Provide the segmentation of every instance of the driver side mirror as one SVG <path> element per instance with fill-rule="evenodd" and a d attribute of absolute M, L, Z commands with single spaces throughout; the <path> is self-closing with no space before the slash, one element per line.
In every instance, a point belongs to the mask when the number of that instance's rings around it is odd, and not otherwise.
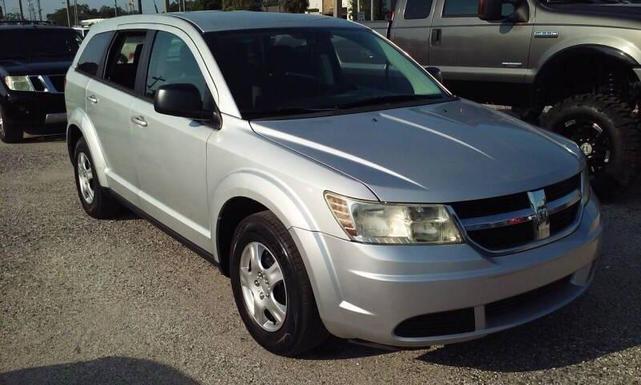
<path fill-rule="evenodd" d="M 181 83 L 176 84 L 169 84 L 161 86 L 156 90 L 154 97 L 154 108 L 156 112 L 163 114 L 194 119 L 194 120 L 209 121 L 218 127 L 221 121 L 217 112 L 209 111 L 204 108 L 200 92 L 193 84 Z"/>

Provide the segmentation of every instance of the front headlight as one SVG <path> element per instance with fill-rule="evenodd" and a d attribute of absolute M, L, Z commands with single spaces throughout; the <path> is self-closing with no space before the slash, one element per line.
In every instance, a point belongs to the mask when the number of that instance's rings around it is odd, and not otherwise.
<path fill-rule="evenodd" d="M 36 91 L 28 76 L 6 76 L 4 79 L 5 83 L 10 90 L 19 91 Z"/>
<path fill-rule="evenodd" d="M 582 172 L 581 175 L 581 181 L 582 185 L 581 189 L 582 199 L 582 204 L 586 204 L 589 201 L 591 193 L 590 177 L 589 170 L 588 166 L 586 166 Z"/>
<path fill-rule="evenodd" d="M 396 244 L 450 244 L 463 242 L 461 235 L 452 217 L 444 205 L 419 205 L 385 204 L 379 202 L 356 200 L 328 192 L 325 195 L 325 199 L 335 218 L 343 229 L 352 240 L 365 243 Z"/>

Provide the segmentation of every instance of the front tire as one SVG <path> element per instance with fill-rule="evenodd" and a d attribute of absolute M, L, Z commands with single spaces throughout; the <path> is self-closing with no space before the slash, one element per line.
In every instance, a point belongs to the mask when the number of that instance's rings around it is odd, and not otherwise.
<path fill-rule="evenodd" d="M 239 224 L 234 234 L 230 267 L 231 283 L 237 308 L 246 327 L 254 339 L 267 350 L 276 354 L 287 356 L 295 356 L 310 350 L 319 345 L 327 338 L 328 334 L 319 316 L 311 286 L 303 262 L 294 242 L 284 225 L 269 210 L 250 215 Z"/>
<path fill-rule="evenodd" d="M 23 137 L 23 131 L 21 128 L 10 122 L 6 118 L 3 110 L 0 106 L 0 140 L 6 143 L 18 143 L 22 141 Z"/>
<path fill-rule="evenodd" d="M 100 186 L 94 166 L 92 157 L 84 138 L 80 138 L 76 144 L 74 154 L 74 163 L 75 179 L 78 195 L 83 208 L 87 214 L 95 218 L 100 219 L 115 218 L 120 212 L 120 207 L 117 201 L 110 195 L 108 190 Z"/>
<path fill-rule="evenodd" d="M 555 105 L 543 118 L 543 126 L 576 142 L 583 152 L 587 159 L 593 185 L 597 191 L 602 192 L 621 190 L 629 184 L 638 172 L 640 164 L 641 148 L 641 132 L 629 106 L 618 97 L 599 94 L 584 94 L 570 97 Z"/>

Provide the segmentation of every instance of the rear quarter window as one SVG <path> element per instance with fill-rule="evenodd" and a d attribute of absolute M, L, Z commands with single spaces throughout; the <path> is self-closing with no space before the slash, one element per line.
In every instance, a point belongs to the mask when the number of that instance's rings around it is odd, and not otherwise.
<path fill-rule="evenodd" d="M 78 61 L 77 70 L 91 76 L 97 76 L 98 70 L 102 62 L 113 36 L 113 32 L 105 32 L 94 35 L 88 42 L 85 48 L 81 53 Z"/>

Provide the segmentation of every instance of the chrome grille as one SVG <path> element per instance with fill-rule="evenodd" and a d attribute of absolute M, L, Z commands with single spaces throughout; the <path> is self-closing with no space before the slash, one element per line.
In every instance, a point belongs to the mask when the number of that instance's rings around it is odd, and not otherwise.
<path fill-rule="evenodd" d="M 557 183 L 536 190 L 487 199 L 454 203 L 450 204 L 463 227 L 469 240 L 484 250 L 495 253 L 507 253 L 536 246 L 551 241 L 567 234 L 575 229 L 580 215 L 582 193 L 581 173 Z"/>
<path fill-rule="evenodd" d="M 65 77 L 64 73 L 59 75 L 31 75 L 28 77 L 34 87 L 35 91 L 39 92 L 58 93 L 64 93 L 64 81 Z"/>

